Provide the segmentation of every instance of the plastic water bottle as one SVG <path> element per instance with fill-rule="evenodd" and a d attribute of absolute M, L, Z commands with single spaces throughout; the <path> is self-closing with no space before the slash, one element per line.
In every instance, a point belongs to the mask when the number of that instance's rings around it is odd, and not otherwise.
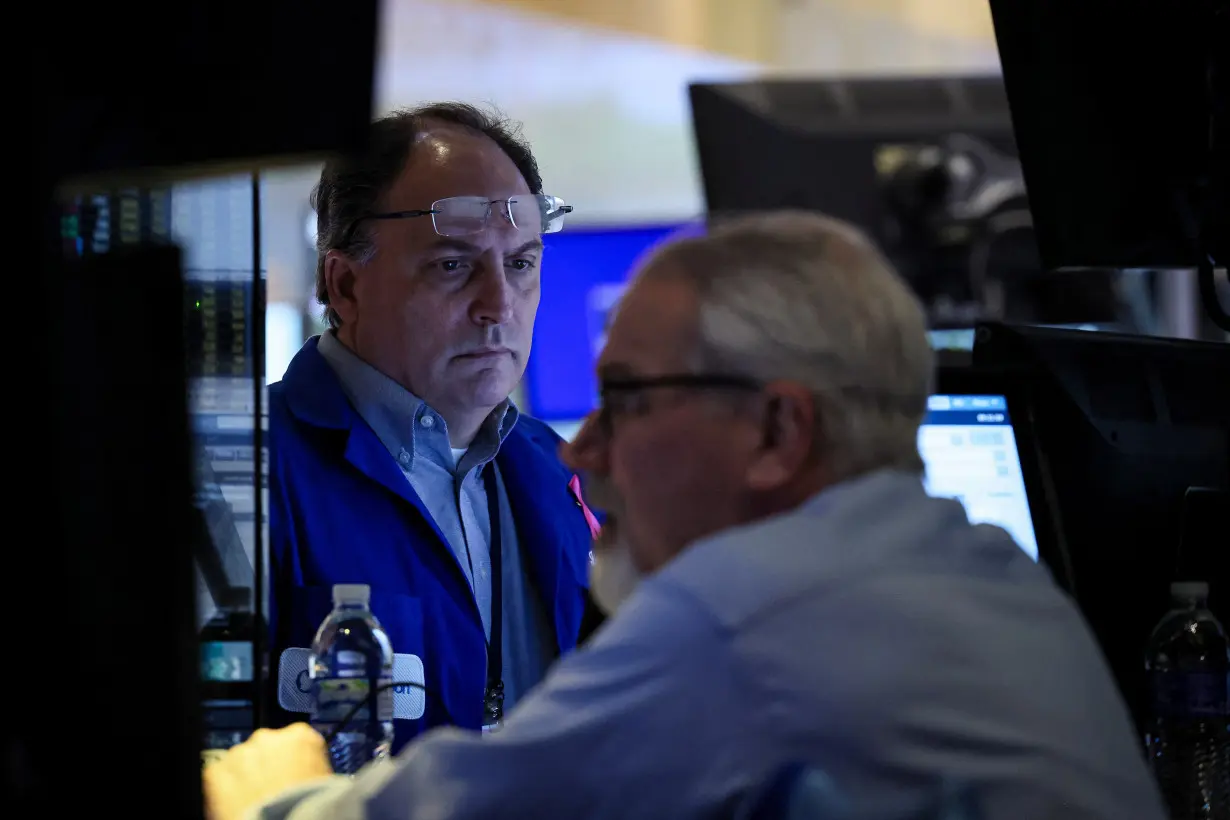
<path fill-rule="evenodd" d="M 1173 608 L 1156 626 L 1149 641 L 1146 660 L 1153 698 L 1153 715 L 1146 743 L 1154 771 L 1173 820 L 1224 820 L 1230 817 L 1230 715 L 1227 690 L 1230 685 L 1230 650 L 1224 628 L 1207 608 L 1208 584 L 1201 581 L 1171 584 Z"/>
<path fill-rule="evenodd" d="M 333 587 L 334 609 L 321 625 L 313 641 L 309 663 L 313 699 L 310 723 L 327 738 L 331 738 L 329 750 L 334 772 L 352 775 L 369 761 L 388 754 L 393 734 L 392 648 L 387 636 L 370 609 L 370 587 L 357 584 L 338 584 Z"/>

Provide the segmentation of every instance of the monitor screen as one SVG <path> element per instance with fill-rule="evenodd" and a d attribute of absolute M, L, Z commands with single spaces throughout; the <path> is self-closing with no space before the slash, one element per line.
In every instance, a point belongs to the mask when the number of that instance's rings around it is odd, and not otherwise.
<path fill-rule="evenodd" d="M 543 279 L 542 293 L 535 326 L 532 352 L 525 375 L 526 397 L 530 412 L 544 421 L 569 421 L 585 417 L 595 405 L 597 392 L 594 370 L 597 357 L 604 343 L 609 311 L 620 296 L 636 262 L 654 245 L 681 230 L 682 225 L 601 229 L 567 229 L 544 236 Z"/>
<path fill-rule="evenodd" d="M 926 467 L 924 483 L 928 493 L 935 497 L 954 498 L 962 503 L 971 522 L 993 524 L 1004 528 L 1031 558 L 1038 561 L 1038 547 L 1014 432 L 1005 397 L 994 395 L 940 395 L 930 396 L 927 414 L 919 431 L 918 446 Z"/>

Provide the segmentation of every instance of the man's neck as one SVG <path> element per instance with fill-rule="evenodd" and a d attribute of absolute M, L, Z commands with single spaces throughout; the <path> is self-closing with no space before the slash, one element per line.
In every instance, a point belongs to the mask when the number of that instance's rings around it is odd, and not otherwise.
<path fill-rule="evenodd" d="M 441 416 L 446 424 L 451 448 L 456 449 L 464 449 L 469 447 L 477 436 L 484 423 L 498 405 L 482 408 L 451 408 L 432 401 L 430 397 L 421 394 L 403 380 L 395 377 L 362 355 L 357 349 L 352 335 L 343 328 L 334 331 L 335 338 L 354 355 L 398 384 Z"/>
<path fill-rule="evenodd" d="M 447 426 L 449 435 L 450 445 L 453 449 L 467 449 L 477 436 L 483 424 L 495 408 L 483 410 L 463 413 L 447 412 L 439 408 L 435 408 L 443 418 Z"/>

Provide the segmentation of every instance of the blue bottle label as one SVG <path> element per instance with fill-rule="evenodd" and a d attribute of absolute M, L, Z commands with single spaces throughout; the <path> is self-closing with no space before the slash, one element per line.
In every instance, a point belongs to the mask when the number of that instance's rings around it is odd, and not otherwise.
<path fill-rule="evenodd" d="M 1153 682 L 1156 716 L 1171 718 L 1215 718 L 1230 715 L 1230 702 L 1227 697 L 1230 690 L 1230 676 L 1212 672 L 1170 672 L 1154 672 Z"/>

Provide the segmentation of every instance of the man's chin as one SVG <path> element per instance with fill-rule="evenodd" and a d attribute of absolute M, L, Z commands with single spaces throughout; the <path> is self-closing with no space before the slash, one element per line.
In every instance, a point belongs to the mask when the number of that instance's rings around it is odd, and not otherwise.
<path fill-rule="evenodd" d="M 484 405 L 495 406 L 507 399 L 512 393 L 520 379 L 520 372 L 510 360 L 503 363 L 490 363 L 483 365 L 462 364 L 455 372 L 455 377 L 466 385 L 475 405 Z"/>

